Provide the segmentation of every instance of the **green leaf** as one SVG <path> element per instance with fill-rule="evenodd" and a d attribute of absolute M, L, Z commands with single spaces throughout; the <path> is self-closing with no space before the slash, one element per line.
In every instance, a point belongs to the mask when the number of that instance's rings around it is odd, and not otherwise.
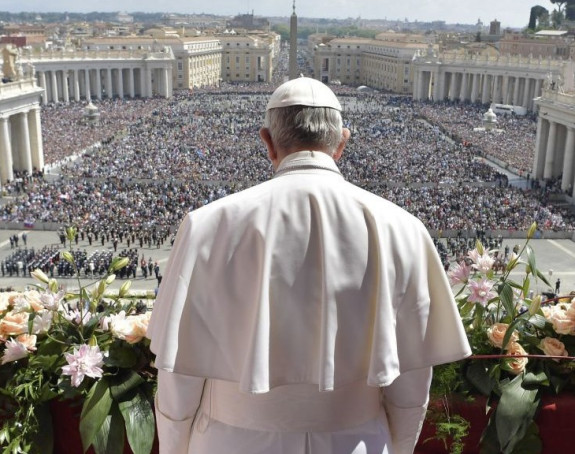
<path fill-rule="evenodd" d="M 539 435 L 539 431 L 536 423 L 532 423 L 528 428 L 525 436 L 516 444 L 514 450 L 511 452 L 514 454 L 540 454 L 542 451 L 542 441 Z"/>
<path fill-rule="evenodd" d="M 137 357 L 136 353 L 132 347 L 128 345 L 124 342 L 114 342 L 110 347 L 109 351 L 109 355 L 105 362 L 108 366 L 112 366 L 124 368 L 131 368 L 135 366 L 137 362 Z"/>
<path fill-rule="evenodd" d="M 82 410 L 80 424 L 80 430 L 82 442 L 85 452 L 93 442 L 97 433 L 100 429 L 109 413 L 113 402 L 107 379 L 100 379 L 92 386 L 84 403 Z"/>
<path fill-rule="evenodd" d="M 535 314 L 529 318 L 529 323 L 530 323 L 534 326 L 540 329 L 544 329 L 546 325 L 547 321 L 544 316 L 543 316 L 539 314 Z"/>
<path fill-rule="evenodd" d="M 155 420 L 152 406 L 144 393 L 139 390 L 131 400 L 123 401 L 119 403 L 119 407 L 125 422 L 128 441 L 134 454 L 150 454 L 155 436 Z"/>
<path fill-rule="evenodd" d="M 484 395 L 488 396 L 494 388 L 497 382 L 490 376 L 489 369 L 485 365 L 484 361 L 472 361 L 466 371 L 466 376 L 473 386 L 474 386 Z"/>
<path fill-rule="evenodd" d="M 110 390 L 112 395 L 114 399 L 118 401 L 125 398 L 124 396 L 130 391 L 134 390 L 144 382 L 144 380 L 140 375 L 135 372 L 130 370 L 126 370 L 116 377 L 111 383 Z"/>
<path fill-rule="evenodd" d="M 527 388 L 532 388 L 541 385 L 547 386 L 549 382 L 548 375 L 544 371 L 540 371 L 536 373 L 530 372 L 526 373 L 523 381 L 523 385 Z"/>
<path fill-rule="evenodd" d="M 124 422 L 117 404 L 113 404 L 109 413 L 105 419 L 100 429 L 95 436 L 93 443 L 95 454 L 122 454 L 124 451 L 124 445 L 125 437 Z"/>
<path fill-rule="evenodd" d="M 524 295 L 524 299 L 525 298 L 529 295 L 530 281 L 529 277 L 527 275 L 524 279 L 522 289 L 522 294 Z"/>
<path fill-rule="evenodd" d="M 499 294 L 502 303 L 508 315 L 514 316 L 515 312 L 515 309 L 513 301 L 513 292 L 512 288 L 508 282 L 505 282 L 501 287 Z"/>
<path fill-rule="evenodd" d="M 538 271 L 536 265 L 536 260 L 535 255 L 533 250 L 530 246 L 526 246 L 526 250 L 529 268 L 530 268 L 530 272 L 535 275 Z"/>
<path fill-rule="evenodd" d="M 516 318 L 513 322 L 509 324 L 502 342 L 502 345 L 504 349 L 508 346 L 510 339 L 517 326 L 518 325 L 525 322 L 525 319 L 521 318 Z"/>
<path fill-rule="evenodd" d="M 538 390 L 528 390 L 522 387 L 523 375 L 519 375 L 510 382 L 501 387 L 502 394 L 494 414 L 499 444 L 503 454 L 509 454 L 513 452 L 515 446 L 525 435 L 529 427 L 532 423 L 538 408 L 540 400 L 537 396 Z"/>
<path fill-rule="evenodd" d="M 551 285 L 545 276 L 538 270 L 537 271 L 537 277 L 542 280 L 545 284 L 551 287 Z"/>

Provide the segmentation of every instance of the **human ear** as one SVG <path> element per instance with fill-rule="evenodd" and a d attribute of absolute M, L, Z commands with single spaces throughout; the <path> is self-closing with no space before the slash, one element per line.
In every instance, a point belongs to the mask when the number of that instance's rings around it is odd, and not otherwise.
<path fill-rule="evenodd" d="M 348 128 L 343 128 L 342 131 L 342 138 L 334 154 L 333 153 L 333 158 L 336 162 L 340 159 L 346 144 L 352 134 Z"/>
<path fill-rule="evenodd" d="M 278 160 L 277 152 L 273 143 L 269 129 L 264 127 L 259 130 L 260 137 L 264 143 L 267 149 L 268 153 L 268 157 L 274 166 L 275 167 Z"/>

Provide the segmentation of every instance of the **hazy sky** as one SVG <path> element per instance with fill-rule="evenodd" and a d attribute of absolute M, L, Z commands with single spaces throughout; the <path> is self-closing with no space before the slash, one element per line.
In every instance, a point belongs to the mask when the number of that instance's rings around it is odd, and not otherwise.
<path fill-rule="evenodd" d="M 370 19 L 403 19 L 424 21 L 443 20 L 449 23 L 458 23 L 475 24 L 479 18 L 485 25 L 494 19 L 499 20 L 503 26 L 522 27 L 528 24 L 531 6 L 540 5 L 550 10 L 556 9 L 549 0 L 355 0 L 296 0 L 296 13 L 302 17 L 344 18 L 359 17 Z M 292 11 L 292 0 L 217 0 L 213 2 L 203 2 L 196 0 L 70 0 L 0 0 L 0 11 L 18 12 L 25 11 L 52 12 L 127 11 L 197 13 L 209 13 L 219 15 L 234 15 L 253 11 L 256 16 L 289 16 Z"/>

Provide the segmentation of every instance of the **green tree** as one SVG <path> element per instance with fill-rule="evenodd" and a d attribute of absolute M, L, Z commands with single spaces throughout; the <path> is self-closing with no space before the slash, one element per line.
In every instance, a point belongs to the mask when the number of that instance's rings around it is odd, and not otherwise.
<path fill-rule="evenodd" d="M 558 5 L 558 10 L 563 13 L 564 17 L 568 20 L 575 20 L 575 0 L 550 0 L 551 3 Z"/>
<path fill-rule="evenodd" d="M 543 26 L 546 20 L 548 23 L 549 14 L 547 9 L 539 5 L 537 5 L 531 8 L 530 16 L 528 28 L 534 30 L 539 26 Z"/>

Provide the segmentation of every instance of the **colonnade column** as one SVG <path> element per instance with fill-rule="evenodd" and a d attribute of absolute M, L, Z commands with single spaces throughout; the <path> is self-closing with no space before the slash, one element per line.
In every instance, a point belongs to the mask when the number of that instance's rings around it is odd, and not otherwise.
<path fill-rule="evenodd" d="M 440 74 L 439 70 L 435 70 L 433 73 L 433 93 L 432 95 L 435 102 L 443 100 L 441 98 L 441 94 L 442 90 L 441 87 L 443 83 L 443 79 L 442 74 Z"/>
<path fill-rule="evenodd" d="M 446 87 L 448 90 L 448 85 L 451 81 L 451 74 L 443 71 L 439 73 L 439 79 L 440 83 L 437 100 L 442 101 L 444 101 L 445 97 L 447 96 L 448 92 L 446 94 Z"/>
<path fill-rule="evenodd" d="M 171 71 L 167 68 L 166 70 L 165 68 L 166 82 L 166 97 L 167 99 L 171 98 L 173 91 L 173 82 L 172 75 Z M 428 88 L 431 81 L 431 73 L 428 73 Z M 429 89 L 426 97 L 427 100 L 429 96 Z"/>
<path fill-rule="evenodd" d="M 85 90 L 85 97 L 88 102 L 92 101 L 91 100 L 90 81 L 90 70 L 85 68 L 84 72 Z"/>
<path fill-rule="evenodd" d="M 481 100 L 482 104 L 486 104 L 488 103 L 490 99 L 489 87 L 489 78 L 492 77 L 487 74 L 483 74 L 482 93 Z"/>
<path fill-rule="evenodd" d="M 117 76 L 118 94 L 119 98 L 122 99 L 124 98 L 123 85 L 123 70 L 122 68 L 118 68 L 118 78 Z"/>
<path fill-rule="evenodd" d="M 519 77 L 515 77 L 514 80 L 513 102 L 513 105 L 518 105 L 519 101 L 519 93 L 520 83 L 521 79 Z"/>
<path fill-rule="evenodd" d="M 96 96 L 98 100 L 101 100 L 102 98 L 102 89 L 101 76 L 100 69 L 96 69 L 95 71 L 96 77 Z"/>
<path fill-rule="evenodd" d="M 134 74 L 134 70 L 133 68 L 129 68 L 129 77 L 128 82 L 129 94 L 131 98 L 135 98 L 135 93 Z"/>
<path fill-rule="evenodd" d="M 11 145 L 10 136 L 9 119 L 8 117 L 0 116 L 0 176 L 2 184 L 7 182 L 13 180 L 13 163 Z"/>
<path fill-rule="evenodd" d="M 147 96 L 146 79 L 145 75 L 146 69 L 141 67 L 140 72 L 140 97 L 142 97 L 142 98 Z"/>
<path fill-rule="evenodd" d="M 469 74 L 465 73 L 462 73 L 461 78 L 462 76 L 461 88 L 459 96 L 460 101 L 464 101 L 467 99 L 467 95 L 468 79 Z"/>
<path fill-rule="evenodd" d="M 533 97 L 534 98 L 540 97 L 541 93 L 542 79 L 537 79 L 535 85 L 535 91 Z"/>
<path fill-rule="evenodd" d="M 535 154 L 533 163 L 532 174 L 534 179 L 539 180 L 543 177 L 544 162 L 546 141 L 546 137 L 545 133 L 548 129 L 548 122 L 541 117 L 539 117 L 537 123 L 536 137 L 535 144 Z"/>
<path fill-rule="evenodd" d="M 112 76 L 112 70 L 113 69 L 109 68 L 106 71 L 106 94 L 108 99 L 110 99 L 113 97 Z"/>
<path fill-rule="evenodd" d="M 79 75 L 78 70 L 74 68 L 73 73 L 73 82 L 74 100 L 76 101 L 80 101 L 81 96 L 80 96 Z"/>
<path fill-rule="evenodd" d="M 510 77 L 506 75 L 504 77 L 503 75 L 502 90 L 502 103 L 504 104 L 508 104 L 509 102 L 509 93 Z"/>
<path fill-rule="evenodd" d="M 530 109 L 530 98 L 529 100 L 532 79 L 530 78 L 525 78 L 524 92 L 523 95 L 522 106 L 526 107 L 529 111 Z"/>
<path fill-rule="evenodd" d="M 56 71 L 51 71 L 51 82 L 52 80 L 51 87 L 51 95 L 52 93 L 51 100 L 53 102 L 58 102 L 59 98 L 58 93 L 57 78 Z"/>
<path fill-rule="evenodd" d="M 415 69 L 413 76 L 413 99 L 417 101 L 418 100 L 420 100 L 420 88 L 421 70 L 419 69 Z"/>
<path fill-rule="evenodd" d="M 493 103 L 499 103 L 501 98 L 500 91 L 501 91 L 500 78 L 500 77 L 496 75 L 492 77 L 494 77 L 493 84 Z"/>
<path fill-rule="evenodd" d="M 571 186 L 572 191 L 574 183 L 574 171 L 573 167 L 575 151 L 575 130 L 571 127 L 567 127 L 567 135 L 565 147 L 564 152 L 564 158 L 562 174 L 562 179 L 561 188 L 564 192 Z"/>
<path fill-rule="evenodd" d="M 162 69 L 162 92 L 163 96 L 167 99 L 170 98 L 170 83 L 169 72 L 167 68 Z M 424 77 L 424 80 L 430 80 L 426 77 Z M 425 99 L 429 98 L 427 94 Z M 428 94 L 428 89 L 427 92 Z"/>
<path fill-rule="evenodd" d="M 28 175 L 32 174 L 31 148 L 29 131 L 28 118 L 28 113 L 26 112 L 15 115 L 18 120 L 18 136 L 20 164 L 21 168 L 17 170 L 27 171 Z"/>
<path fill-rule="evenodd" d="M 472 77 L 472 82 L 471 97 L 470 99 L 472 103 L 476 102 L 478 97 L 479 83 L 479 74 L 474 74 L 470 77 Z"/>
<path fill-rule="evenodd" d="M 44 90 L 41 97 L 42 97 L 42 101 L 43 105 L 47 105 L 48 104 L 48 100 L 47 95 L 48 97 L 46 82 L 46 75 L 45 71 L 41 71 L 40 73 L 39 71 L 39 84 Z"/>
<path fill-rule="evenodd" d="M 42 141 L 41 131 L 40 108 L 32 108 L 28 114 L 28 120 L 30 132 L 31 160 L 32 167 L 40 171 L 44 168 L 43 142 Z"/>
<path fill-rule="evenodd" d="M 553 177 L 553 168 L 554 164 L 555 152 L 556 129 L 557 125 L 554 121 L 550 121 L 549 131 L 545 153 L 545 163 L 543 175 L 543 179 L 549 179 Z"/>
<path fill-rule="evenodd" d="M 457 97 L 459 95 L 457 92 L 457 88 L 458 82 L 457 84 L 458 77 L 458 73 L 451 73 L 451 78 L 449 90 L 449 100 L 453 102 Z"/>
<path fill-rule="evenodd" d="M 63 98 L 64 102 L 68 103 L 69 101 L 69 97 L 68 76 L 68 70 L 63 70 L 62 73 L 62 84 Z"/>

